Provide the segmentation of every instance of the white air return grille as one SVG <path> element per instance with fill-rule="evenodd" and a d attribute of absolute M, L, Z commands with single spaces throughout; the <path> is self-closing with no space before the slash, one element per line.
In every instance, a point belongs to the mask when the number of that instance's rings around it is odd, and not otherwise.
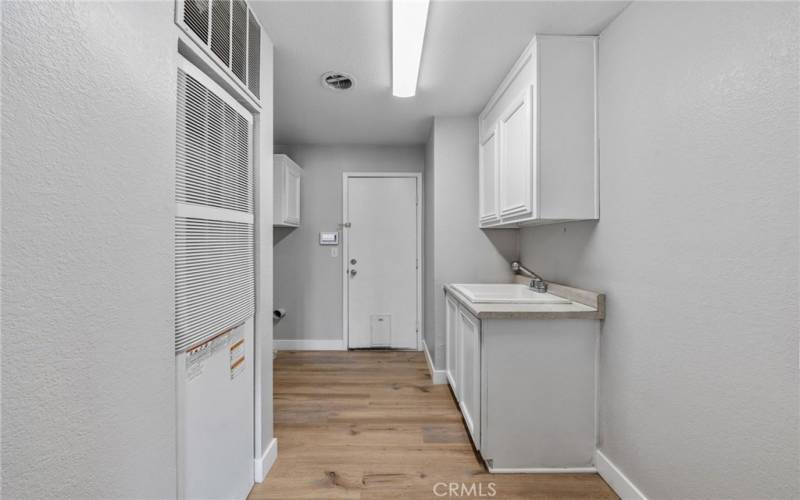
<path fill-rule="evenodd" d="M 237 325 L 254 314 L 254 264 L 252 162 L 251 144 L 252 132 L 252 115 L 212 80 L 186 60 L 180 57 L 178 70 L 176 152 L 175 287 L 175 345 L 178 352 L 205 341 Z"/>
<path fill-rule="evenodd" d="M 181 203 L 189 203 L 247 212 L 252 212 L 252 171 L 249 158 L 250 126 L 248 119 L 191 75 L 179 69 L 178 80 L 176 200 Z"/>
<path fill-rule="evenodd" d="M 231 40 L 232 45 L 231 56 L 231 69 L 235 76 L 241 81 L 246 83 L 247 47 L 248 12 L 247 5 L 242 0 L 233 0 L 232 15 Z"/>
<path fill-rule="evenodd" d="M 250 11 L 248 21 L 248 88 L 256 97 L 260 97 L 260 32 L 260 28 L 254 16 Z"/>
<path fill-rule="evenodd" d="M 184 0 L 183 18 L 186 26 L 199 38 L 205 42 L 208 42 L 209 8 L 208 0 Z"/>
<path fill-rule="evenodd" d="M 176 24 L 183 29 L 196 44 L 217 61 L 251 98 L 259 99 L 261 26 L 245 0 L 178 0 L 179 7 L 176 11 Z"/>
<path fill-rule="evenodd" d="M 230 11 L 231 7 L 230 0 L 212 0 L 211 23 L 211 30 L 210 47 L 213 53 L 223 62 L 225 66 L 229 66 L 230 52 Z"/>
<path fill-rule="evenodd" d="M 254 314 L 253 225 L 245 223 L 177 217 L 175 230 L 176 246 L 175 264 L 176 294 L 176 351 L 180 351 L 204 341 L 240 323 Z"/>

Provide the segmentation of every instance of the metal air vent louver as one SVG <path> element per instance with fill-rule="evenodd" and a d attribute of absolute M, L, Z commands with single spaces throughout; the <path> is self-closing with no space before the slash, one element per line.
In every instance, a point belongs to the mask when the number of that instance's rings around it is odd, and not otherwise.
<path fill-rule="evenodd" d="M 254 15 L 250 11 L 248 19 L 248 87 L 258 99 L 260 96 L 260 29 Z"/>
<path fill-rule="evenodd" d="M 323 86 L 332 90 L 341 91 L 352 89 L 355 85 L 355 81 L 352 76 L 342 72 L 328 72 L 323 74 L 321 79 Z"/>
<path fill-rule="evenodd" d="M 200 70 L 181 57 L 178 69 L 176 151 L 175 286 L 175 348 L 177 352 L 206 341 L 218 334 L 237 325 L 254 314 L 255 301 L 252 150 L 252 115 L 230 95 Z"/>
<path fill-rule="evenodd" d="M 207 42 L 208 38 L 209 12 L 208 7 L 209 7 L 208 0 L 185 0 L 183 16 L 184 22 L 188 28 L 204 41 Z"/>
<path fill-rule="evenodd" d="M 230 105 L 191 75 L 179 69 L 178 80 L 179 87 L 176 162 L 176 201 L 244 212 L 252 212 L 253 190 L 249 154 L 250 131 L 248 121 Z"/>
<path fill-rule="evenodd" d="M 211 27 L 210 47 L 213 53 L 227 66 L 229 65 L 230 45 L 230 0 L 212 0 Z"/>
<path fill-rule="evenodd" d="M 250 97 L 260 98 L 260 89 L 261 25 L 245 0 L 178 0 L 177 5 L 175 22 L 187 35 L 209 55 L 213 57 Z"/>
<path fill-rule="evenodd" d="M 247 47 L 248 13 L 247 5 L 241 0 L 233 0 L 232 11 L 231 42 L 231 69 L 234 74 L 241 82 L 246 83 Z"/>

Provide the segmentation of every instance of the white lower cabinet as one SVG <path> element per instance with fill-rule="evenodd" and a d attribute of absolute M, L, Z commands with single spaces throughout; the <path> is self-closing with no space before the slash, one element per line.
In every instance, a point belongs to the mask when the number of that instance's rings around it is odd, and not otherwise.
<path fill-rule="evenodd" d="M 458 359 L 458 337 L 457 333 L 458 323 L 457 319 L 458 313 L 458 304 L 449 294 L 446 299 L 446 373 L 448 381 L 459 403 L 461 399 L 460 391 L 459 372 L 457 363 Z"/>
<path fill-rule="evenodd" d="M 460 367 L 460 387 L 461 399 L 459 405 L 468 430 L 477 449 L 480 449 L 480 420 L 481 414 L 480 401 L 481 367 L 480 344 L 480 324 L 478 319 L 462 308 L 458 315 L 458 326 L 459 350 L 458 363 Z"/>
<path fill-rule="evenodd" d="M 478 319 L 454 295 L 446 293 L 446 343 L 447 378 L 455 394 L 469 434 L 491 472 L 585 472 L 593 469 L 593 458 L 596 445 L 595 424 L 595 372 L 599 322 L 585 319 Z"/>

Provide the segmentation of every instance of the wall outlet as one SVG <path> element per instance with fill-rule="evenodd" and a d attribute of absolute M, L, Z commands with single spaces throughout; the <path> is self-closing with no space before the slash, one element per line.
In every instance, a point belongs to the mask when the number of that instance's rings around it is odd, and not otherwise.
<path fill-rule="evenodd" d="M 330 253 L 331 257 L 338 257 L 338 247 L 334 247 L 330 248 Z"/>

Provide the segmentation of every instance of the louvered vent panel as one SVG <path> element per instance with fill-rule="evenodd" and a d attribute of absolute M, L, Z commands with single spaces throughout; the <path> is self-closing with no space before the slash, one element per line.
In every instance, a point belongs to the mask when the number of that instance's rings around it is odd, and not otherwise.
<path fill-rule="evenodd" d="M 255 96 L 260 98 L 260 28 L 252 12 L 249 12 L 248 49 L 248 87 Z"/>
<path fill-rule="evenodd" d="M 181 203 L 187 203 L 252 213 L 252 179 L 249 154 L 250 128 L 248 120 L 192 76 L 179 69 L 178 76 L 177 148 L 176 155 L 176 200 Z"/>
<path fill-rule="evenodd" d="M 241 81 L 246 83 L 247 45 L 248 9 L 246 3 L 240 0 L 233 0 L 232 13 L 232 22 L 231 41 L 232 45 L 231 56 L 231 69 L 235 76 Z"/>
<path fill-rule="evenodd" d="M 209 5 L 208 0 L 184 0 L 184 6 L 183 19 L 186 26 L 194 32 L 203 42 L 208 43 L 209 12 L 208 9 Z"/>
<path fill-rule="evenodd" d="M 238 324 L 254 314 L 253 228 L 251 224 L 236 222 L 177 217 L 175 232 L 176 242 L 175 268 L 176 290 L 176 351 L 180 351 L 197 344 Z"/>
<path fill-rule="evenodd" d="M 230 34 L 230 0 L 212 0 L 211 25 L 211 31 L 210 46 L 213 53 L 223 62 L 226 67 L 229 66 Z"/>

